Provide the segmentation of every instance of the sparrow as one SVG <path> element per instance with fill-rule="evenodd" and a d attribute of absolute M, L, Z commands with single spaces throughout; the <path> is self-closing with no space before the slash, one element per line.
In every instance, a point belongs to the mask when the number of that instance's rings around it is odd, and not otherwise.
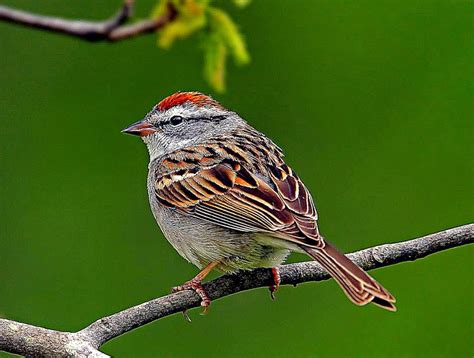
<path fill-rule="evenodd" d="M 193 289 L 200 297 L 205 311 L 211 302 L 202 285 L 202 280 L 214 269 L 230 273 L 262 267 L 272 268 L 274 283 L 270 288 L 272 293 L 278 288 L 280 281 L 277 267 L 284 262 L 291 252 L 305 253 L 320 264 L 337 282 L 350 300 L 357 305 L 372 303 L 390 311 L 395 311 L 395 298 L 387 290 L 338 250 L 319 233 L 317 221 L 318 216 L 311 194 L 296 173 L 285 162 L 282 150 L 270 139 L 250 125 L 235 112 L 227 109 L 211 97 L 198 92 L 178 92 L 167 97 L 154 106 L 144 119 L 124 129 L 124 133 L 140 136 L 147 146 L 150 158 L 147 185 L 150 205 L 154 216 L 165 237 L 180 255 L 201 270 L 192 280 L 174 288 L 173 292 Z"/>

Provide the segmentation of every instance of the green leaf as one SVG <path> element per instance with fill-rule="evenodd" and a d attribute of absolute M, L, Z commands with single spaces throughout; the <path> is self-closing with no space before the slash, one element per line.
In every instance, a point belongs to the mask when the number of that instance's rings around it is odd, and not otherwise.
<path fill-rule="evenodd" d="M 223 92 L 225 87 L 226 62 L 228 54 L 231 54 L 235 62 L 240 65 L 247 64 L 250 60 L 245 41 L 237 26 L 226 12 L 220 9 L 208 6 L 212 0 L 160 0 L 152 11 L 152 18 L 159 18 L 169 10 L 169 5 L 175 8 L 177 14 L 175 19 L 159 30 L 157 43 L 159 47 L 166 49 L 170 48 L 176 40 L 186 38 L 199 31 L 206 29 L 204 48 L 204 75 L 209 84 L 218 92 Z M 240 7 L 245 6 L 251 1 L 247 0 L 234 0 L 235 4 Z"/>
<path fill-rule="evenodd" d="M 235 0 L 233 1 L 235 5 L 241 8 L 248 6 L 251 1 L 252 0 Z"/>
<path fill-rule="evenodd" d="M 236 25 L 225 11 L 215 8 L 209 8 L 209 21 L 211 26 L 211 30 L 220 36 L 231 52 L 236 63 L 242 65 L 250 62 L 250 57 L 243 37 L 239 31 Z"/>
<path fill-rule="evenodd" d="M 210 0 L 173 0 L 172 3 L 178 13 L 177 18 L 159 31 L 158 46 L 166 49 L 171 47 L 175 40 L 188 37 L 195 32 L 205 26 L 207 22 L 206 15 L 206 11 L 209 1 Z M 168 5 L 168 1 L 162 0 L 154 12 L 154 16 L 161 15 Z"/>
<path fill-rule="evenodd" d="M 217 34 L 213 33 L 206 37 L 205 46 L 205 58 L 204 75 L 209 84 L 218 92 L 225 92 L 225 79 L 226 65 L 227 49 L 225 44 Z"/>
<path fill-rule="evenodd" d="M 159 18 L 165 14 L 168 10 L 168 0 L 160 0 L 155 6 L 153 9 L 151 14 L 151 18 L 155 19 Z"/>
<path fill-rule="evenodd" d="M 159 34 L 158 41 L 158 46 L 162 48 L 167 49 L 171 47 L 175 40 L 185 38 L 189 36 L 196 31 L 203 27 L 206 23 L 206 19 L 203 17 L 199 17 L 194 19 L 189 20 L 179 19 L 174 21 L 162 29 Z"/>

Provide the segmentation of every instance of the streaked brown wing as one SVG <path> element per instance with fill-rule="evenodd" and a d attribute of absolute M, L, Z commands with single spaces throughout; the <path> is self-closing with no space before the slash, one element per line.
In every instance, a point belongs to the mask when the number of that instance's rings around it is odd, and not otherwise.
<path fill-rule="evenodd" d="M 221 154 L 222 147 L 205 146 L 207 147 L 196 147 L 176 153 L 170 158 L 165 159 L 158 168 L 159 174 L 156 175 L 155 188 L 156 199 L 163 205 L 177 209 L 223 227 L 244 232 L 268 232 L 277 237 L 313 247 L 324 245 L 317 229 L 317 214 L 310 194 L 296 174 L 282 160 L 280 163 L 270 162 L 266 164 L 268 180 L 262 179 L 265 173 L 258 175 L 252 172 L 249 165 L 243 160 L 244 156 L 229 156 L 227 152 Z"/>

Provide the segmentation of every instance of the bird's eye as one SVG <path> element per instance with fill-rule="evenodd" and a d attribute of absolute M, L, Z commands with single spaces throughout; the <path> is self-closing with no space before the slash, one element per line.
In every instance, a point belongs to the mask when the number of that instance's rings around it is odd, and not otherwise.
<path fill-rule="evenodd" d="M 170 123 L 174 126 L 181 124 L 183 121 L 183 117 L 179 116 L 173 116 L 172 118 L 171 116 Z"/>

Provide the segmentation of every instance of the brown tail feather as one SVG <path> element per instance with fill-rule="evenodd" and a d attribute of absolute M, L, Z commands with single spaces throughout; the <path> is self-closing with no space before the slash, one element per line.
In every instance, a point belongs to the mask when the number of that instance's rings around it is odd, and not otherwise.
<path fill-rule="evenodd" d="M 336 280 L 351 301 L 358 305 L 364 305 L 371 302 L 385 309 L 392 311 L 396 311 L 395 303 L 395 298 L 383 287 L 349 259 L 345 255 L 341 253 L 326 241 L 323 249 L 317 249 L 301 246 L 308 254 L 326 269 L 331 276 Z"/>

